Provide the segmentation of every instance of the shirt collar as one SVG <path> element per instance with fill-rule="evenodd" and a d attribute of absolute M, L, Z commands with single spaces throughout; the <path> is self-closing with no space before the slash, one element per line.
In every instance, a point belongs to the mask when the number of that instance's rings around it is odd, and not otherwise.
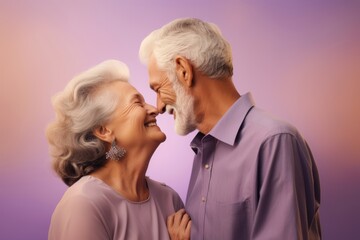
<path fill-rule="evenodd" d="M 239 98 L 228 110 L 217 123 L 214 127 L 208 134 L 223 142 L 233 146 L 235 142 L 238 131 L 244 120 L 246 116 L 249 111 L 255 104 L 251 93 L 246 93 Z M 201 145 L 201 139 L 205 136 L 203 133 L 199 132 L 194 138 L 190 145 L 196 154 L 198 149 Z"/>
<path fill-rule="evenodd" d="M 200 149 L 201 145 L 201 141 L 205 135 L 201 132 L 198 132 L 191 142 L 190 145 L 190 146 L 195 153 L 196 154 L 197 154 L 199 149 Z"/>

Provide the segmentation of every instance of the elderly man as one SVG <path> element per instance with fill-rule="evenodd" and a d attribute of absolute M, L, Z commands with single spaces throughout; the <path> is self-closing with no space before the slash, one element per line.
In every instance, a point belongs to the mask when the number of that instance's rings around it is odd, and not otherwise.
<path fill-rule="evenodd" d="M 213 24 L 197 19 L 188 18 L 175 20 L 149 34 L 143 41 L 140 48 L 140 58 L 148 67 L 150 87 L 157 93 L 157 108 L 162 113 L 167 112 L 174 115 L 176 132 L 180 135 L 185 135 L 196 129 L 199 131 L 190 145 L 195 154 L 186 202 L 186 209 L 192 220 L 182 211 L 169 218 L 168 227 L 172 236 L 183 237 L 188 233 L 191 225 L 191 239 L 273 239 L 277 240 L 308 239 L 321 239 L 321 234 L 319 217 L 320 189 L 318 171 L 309 147 L 296 128 L 285 122 L 277 119 L 256 107 L 251 93 L 240 95 L 232 81 L 233 69 L 231 47 L 221 34 L 219 29 Z"/>

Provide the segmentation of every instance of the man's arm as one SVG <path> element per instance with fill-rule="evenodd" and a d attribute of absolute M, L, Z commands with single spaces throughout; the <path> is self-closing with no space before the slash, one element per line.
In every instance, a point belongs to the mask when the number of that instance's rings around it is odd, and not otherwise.
<path fill-rule="evenodd" d="M 258 174 L 259 178 L 259 196 L 254 223 L 252 230 L 252 240 L 269 239 L 295 239 L 299 240 L 316 239 L 320 239 L 320 229 L 311 232 L 312 224 L 318 221 L 318 210 L 320 199 L 318 178 L 316 168 L 311 153 L 306 144 L 303 140 L 291 134 L 278 134 L 267 139 L 263 144 L 259 153 L 259 170 Z"/>

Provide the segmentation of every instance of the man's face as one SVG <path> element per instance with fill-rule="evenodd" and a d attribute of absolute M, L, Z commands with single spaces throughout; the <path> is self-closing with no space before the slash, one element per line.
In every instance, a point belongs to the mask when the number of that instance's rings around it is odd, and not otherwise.
<path fill-rule="evenodd" d="M 187 93 L 186 92 L 183 86 L 179 83 L 178 79 L 174 79 L 174 81 L 170 81 L 168 75 L 163 71 L 159 70 L 155 58 L 151 57 L 148 67 L 149 75 L 149 82 L 150 86 L 157 94 L 157 108 L 160 113 L 164 113 L 165 111 L 174 116 L 175 122 L 175 130 L 177 134 L 181 135 L 185 135 L 191 132 L 196 129 L 196 125 L 195 116 L 193 108 L 194 101 L 192 96 Z"/>

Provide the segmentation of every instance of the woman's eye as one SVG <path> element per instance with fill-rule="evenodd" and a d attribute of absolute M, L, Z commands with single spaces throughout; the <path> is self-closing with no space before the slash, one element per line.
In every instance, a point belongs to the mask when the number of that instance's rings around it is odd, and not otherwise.
<path fill-rule="evenodd" d="M 137 105 L 143 106 L 141 105 L 143 105 L 142 102 L 138 101 L 134 103 Z"/>

